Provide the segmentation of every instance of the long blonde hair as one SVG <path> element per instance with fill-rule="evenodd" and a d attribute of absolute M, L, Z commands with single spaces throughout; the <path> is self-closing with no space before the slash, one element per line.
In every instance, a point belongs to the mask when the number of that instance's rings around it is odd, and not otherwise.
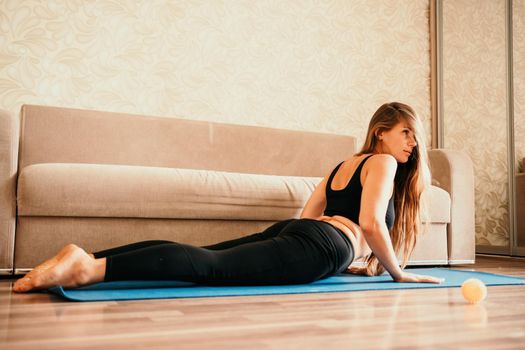
<path fill-rule="evenodd" d="M 406 266 L 409 257 L 415 246 L 421 225 L 421 216 L 426 216 L 426 207 L 421 195 L 430 185 L 431 180 L 423 124 L 412 107 L 398 102 L 384 103 L 374 114 L 370 122 L 365 142 L 361 150 L 357 155 L 374 153 L 379 141 L 378 136 L 380 132 L 390 130 L 400 122 L 405 122 L 414 134 L 417 145 L 406 163 L 399 163 L 394 181 L 394 197 L 395 219 L 390 235 L 395 253 L 399 252 L 403 243 L 403 254 L 402 269 Z M 378 275 L 384 272 L 384 268 L 372 252 L 366 259 L 365 273 L 369 275 Z"/>

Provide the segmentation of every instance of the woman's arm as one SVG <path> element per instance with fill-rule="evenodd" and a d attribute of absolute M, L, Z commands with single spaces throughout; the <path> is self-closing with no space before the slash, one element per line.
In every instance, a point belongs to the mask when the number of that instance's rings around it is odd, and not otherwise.
<path fill-rule="evenodd" d="M 326 176 L 316 187 L 314 191 L 306 203 L 301 213 L 300 218 L 316 219 L 322 216 L 326 206 L 326 193 L 325 195 L 326 183 Z"/>
<path fill-rule="evenodd" d="M 371 157 L 368 161 L 364 176 L 359 223 L 365 238 L 370 248 L 379 261 L 389 273 L 396 282 L 428 282 L 439 283 L 440 280 L 431 276 L 425 276 L 406 273 L 400 268 L 395 251 L 394 251 L 388 229 L 385 222 L 386 213 L 389 200 L 393 192 L 394 179 L 397 167 L 397 161 L 391 155 L 382 154 Z"/>
<path fill-rule="evenodd" d="M 363 182 L 363 188 L 361 200 L 361 206 L 359 218 L 359 224 L 366 240 L 371 250 L 391 276 L 395 279 L 399 278 L 402 274 L 402 270 L 399 265 L 396 255 L 393 248 L 388 229 L 385 222 L 386 211 L 388 206 L 388 202 L 393 192 L 394 179 L 397 168 L 397 162 L 394 157 L 384 154 L 380 154 L 372 157 L 367 161 Z"/>

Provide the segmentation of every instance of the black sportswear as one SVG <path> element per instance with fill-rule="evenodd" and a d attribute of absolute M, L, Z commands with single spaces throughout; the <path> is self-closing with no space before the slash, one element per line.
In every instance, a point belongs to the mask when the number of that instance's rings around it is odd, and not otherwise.
<path fill-rule="evenodd" d="M 359 225 L 359 218 L 361 203 L 362 192 L 363 188 L 360 179 L 362 168 L 365 163 L 372 155 L 369 155 L 362 160 L 345 188 L 338 190 L 333 190 L 331 186 L 333 179 L 343 162 L 342 162 L 334 169 L 330 175 L 326 185 L 326 200 L 327 204 L 323 215 L 330 216 L 339 215 L 347 218 Z M 385 221 L 389 230 L 393 227 L 395 216 L 393 197 L 389 201 Z"/>

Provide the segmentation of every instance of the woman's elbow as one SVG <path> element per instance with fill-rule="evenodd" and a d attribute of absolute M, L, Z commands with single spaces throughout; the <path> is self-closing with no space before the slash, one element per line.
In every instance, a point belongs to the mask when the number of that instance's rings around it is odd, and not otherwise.
<path fill-rule="evenodd" d="M 303 210 L 300 215 L 300 219 L 313 219 L 317 217 L 313 211 L 309 210 Z"/>
<path fill-rule="evenodd" d="M 324 210 L 324 206 L 320 205 L 310 204 L 311 205 L 306 205 L 303 209 L 300 215 L 300 218 L 303 219 L 303 218 L 314 219 L 318 218 L 323 215 Z"/>
<path fill-rule="evenodd" d="M 382 224 L 378 219 L 372 217 L 370 218 L 360 218 L 359 221 L 359 227 L 360 225 L 362 231 L 365 235 L 369 234 L 373 234 L 377 232 L 380 232 L 382 227 L 381 228 Z"/>

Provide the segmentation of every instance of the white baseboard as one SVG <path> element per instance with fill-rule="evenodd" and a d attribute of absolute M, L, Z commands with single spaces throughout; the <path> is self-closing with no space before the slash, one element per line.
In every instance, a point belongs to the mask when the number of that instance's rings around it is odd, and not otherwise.
<path fill-rule="evenodd" d="M 469 264 L 474 264 L 475 262 L 475 260 L 450 260 L 449 259 L 448 264 L 452 265 Z"/>
<path fill-rule="evenodd" d="M 13 269 L 0 269 L 0 275 L 12 275 L 13 273 Z"/>
<path fill-rule="evenodd" d="M 32 268 L 19 268 L 15 269 L 15 275 L 21 274 L 25 274 L 33 270 Z"/>

